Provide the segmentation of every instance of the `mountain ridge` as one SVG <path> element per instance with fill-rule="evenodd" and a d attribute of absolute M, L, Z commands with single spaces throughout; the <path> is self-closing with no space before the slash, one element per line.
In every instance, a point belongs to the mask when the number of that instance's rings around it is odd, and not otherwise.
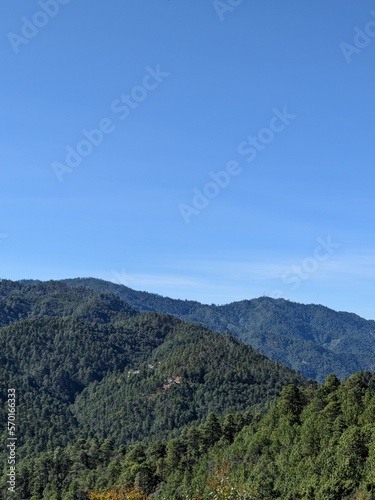
<path fill-rule="evenodd" d="M 359 492 L 369 499 L 373 485 L 372 465 L 375 456 L 374 413 L 374 374 L 362 371 L 341 382 L 331 374 L 321 386 L 281 363 L 266 356 L 229 333 L 234 330 L 273 348 L 316 363 L 326 370 L 364 364 L 373 356 L 366 341 L 371 339 L 372 325 L 350 313 L 339 314 L 324 307 L 312 307 L 263 298 L 221 306 L 203 306 L 198 303 L 175 302 L 171 299 L 119 288 L 105 282 L 74 280 L 70 284 L 60 281 L 38 282 L 0 282 L 0 417 L 7 422 L 7 388 L 15 390 L 17 409 L 17 484 L 19 498 L 34 500 L 101 500 L 105 498 L 121 498 L 116 492 L 120 487 L 122 498 L 233 498 L 233 491 L 240 492 L 239 498 L 294 498 L 317 494 L 334 500 Z M 8 472 L 6 446 L 8 435 L 5 424 L 0 431 L 0 461 L 3 465 L 0 498 L 9 499 L 5 490 Z M 159 305 L 175 314 L 139 310 Z M 222 334 L 207 328 L 203 322 L 223 328 Z M 196 321 L 192 324 L 178 317 L 176 313 Z M 125 301 L 120 292 L 131 297 Z M 350 469 L 345 461 L 348 455 L 350 459 Z"/>
<path fill-rule="evenodd" d="M 83 288 L 71 288 L 60 282 L 25 284 L 7 281 L 0 284 L 0 416 L 6 421 L 6 396 L 8 388 L 14 388 L 17 395 L 19 441 L 17 454 L 19 458 L 59 446 L 63 446 L 81 436 L 86 438 L 92 433 L 103 438 L 110 437 L 119 445 L 152 437 L 163 436 L 207 417 L 210 410 L 221 412 L 245 410 L 249 406 L 264 406 L 274 399 L 288 382 L 303 385 L 312 383 L 293 370 L 264 356 L 237 339 L 214 332 L 198 324 L 190 324 L 174 316 L 155 312 L 139 313 L 117 296 L 106 293 L 99 293 Z M 6 431 L 4 425 L 0 432 L 0 449 L 6 450 Z"/>
<path fill-rule="evenodd" d="M 223 305 L 209 305 L 187 300 L 175 299 L 145 292 L 136 291 L 126 286 L 93 278 L 77 278 L 62 280 L 69 287 L 86 287 L 96 291 L 109 292 L 117 295 L 139 311 L 152 311 L 174 315 L 188 322 L 201 324 L 220 333 L 229 332 L 272 359 L 279 361 L 300 372 L 306 377 L 321 381 L 332 372 L 340 378 L 344 378 L 358 371 L 375 369 L 375 321 L 362 318 L 354 313 L 334 310 L 320 304 L 303 304 L 287 300 L 262 297 L 234 302 Z"/>

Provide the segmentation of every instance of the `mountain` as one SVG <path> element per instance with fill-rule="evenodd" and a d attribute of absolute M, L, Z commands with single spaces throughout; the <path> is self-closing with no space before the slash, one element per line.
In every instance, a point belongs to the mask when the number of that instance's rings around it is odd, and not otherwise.
<path fill-rule="evenodd" d="M 221 306 L 199 304 L 199 302 L 173 299 L 150 293 L 136 291 L 124 286 L 92 278 L 64 279 L 63 283 L 72 288 L 83 287 L 102 293 L 109 292 L 117 296 L 139 311 L 152 311 L 174 315 L 187 322 L 198 323 L 223 334 L 228 332 L 272 359 L 279 361 L 296 370 L 308 378 L 323 381 L 328 374 L 334 373 L 340 378 L 344 378 L 359 370 L 375 370 L 375 321 L 363 319 L 355 314 L 346 312 L 337 312 L 320 305 L 306 305 L 292 302 L 282 299 L 273 299 L 265 297 L 237 302 Z"/>
<path fill-rule="evenodd" d="M 72 409 L 79 423 L 95 429 L 102 439 L 111 438 L 126 443 L 158 437 L 207 417 L 210 412 L 219 414 L 253 408 L 273 400 L 287 383 L 307 384 L 302 377 L 279 363 L 272 361 L 230 336 L 216 334 L 199 325 L 190 325 L 172 317 L 149 313 L 134 320 L 137 331 L 153 326 L 157 332 L 164 328 L 169 332 L 145 362 L 119 373 L 110 373 L 100 382 L 92 384 L 77 397 Z M 108 407 L 116 418 L 109 422 Z"/>
<path fill-rule="evenodd" d="M 0 386 L 1 420 L 7 422 L 6 396 L 9 388 L 15 388 L 17 407 L 17 455 L 19 459 L 61 446 L 65 446 L 78 437 L 96 436 L 101 439 L 111 438 L 118 445 L 125 445 L 138 440 L 164 437 L 184 426 L 201 421 L 212 411 L 222 413 L 260 406 L 264 407 L 279 394 L 286 384 L 307 385 L 308 381 L 296 372 L 265 357 L 231 336 L 215 333 L 200 325 L 188 324 L 173 316 L 156 313 L 139 313 L 115 295 L 100 293 L 84 288 L 69 288 L 65 283 L 53 282 L 28 284 L 2 281 L 0 287 L 1 326 L 0 331 Z M 7 431 L 5 425 L 1 427 L 0 450 L 6 450 Z"/>
<path fill-rule="evenodd" d="M 329 375 L 323 384 L 318 385 L 277 361 L 271 360 L 228 332 L 235 331 L 260 339 L 277 351 L 282 347 L 317 363 L 314 357 L 320 350 L 327 366 L 342 368 L 346 354 L 348 363 L 366 363 L 364 341 L 371 338 L 372 323 L 347 313 L 337 313 L 321 306 L 308 306 L 264 298 L 221 306 L 206 306 L 197 302 L 177 301 L 91 279 L 47 282 L 0 282 L 0 418 L 3 423 L 0 432 L 0 499 L 32 500 L 144 500 L 150 498 L 167 500 L 238 499 L 372 499 L 375 494 L 375 381 L 373 373 L 362 371 L 341 382 L 335 375 Z M 16 477 L 16 494 L 9 492 L 8 429 L 9 408 L 7 398 L 9 388 L 15 394 L 17 450 Z M 173 310 L 174 314 L 150 311 L 156 306 Z M 221 334 L 203 326 L 203 322 L 215 324 Z M 195 321 L 189 323 L 177 317 L 177 312 Z M 311 346 L 311 353 L 302 342 L 301 338 Z M 352 353 L 345 354 L 345 345 Z"/>

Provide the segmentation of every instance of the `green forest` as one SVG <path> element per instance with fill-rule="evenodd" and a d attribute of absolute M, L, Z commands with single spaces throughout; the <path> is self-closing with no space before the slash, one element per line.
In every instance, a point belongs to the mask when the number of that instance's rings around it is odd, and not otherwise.
<path fill-rule="evenodd" d="M 133 290 L 125 286 L 91 278 L 63 280 L 69 287 L 76 288 L 84 287 L 102 293 L 112 293 L 126 302 L 136 309 L 144 312 L 151 311 L 175 315 L 185 321 L 200 324 L 220 333 L 229 333 L 272 359 L 279 361 L 296 370 L 306 377 L 322 383 L 328 374 L 334 373 L 341 379 L 349 376 L 358 371 L 373 371 L 375 367 L 375 321 L 363 319 L 355 314 L 346 312 L 337 312 L 324 306 L 313 304 L 308 305 L 296 303 L 283 299 L 274 299 L 266 297 L 242 301 L 220 306 L 201 304 L 195 301 L 177 300 L 155 294 Z"/>
<path fill-rule="evenodd" d="M 257 351 L 228 329 L 217 333 L 196 321 L 188 322 L 164 311 L 151 311 L 150 296 L 140 308 L 140 296 L 131 303 L 112 291 L 95 289 L 91 286 L 77 286 L 64 282 L 0 282 L 0 346 L 1 428 L 0 432 L 1 498 L 21 500 L 180 499 L 375 499 L 375 377 L 369 369 L 354 370 L 347 378 L 331 373 L 320 383 Z M 9 470 L 7 445 L 8 389 L 14 389 L 16 405 L 15 431 L 17 438 L 16 493 L 9 492 L 7 484 Z M 290 335 L 297 331 L 298 315 L 292 320 L 294 305 L 285 302 L 285 307 L 291 307 L 279 332 L 290 324 Z M 278 304 L 263 299 L 264 325 L 270 324 Z M 315 316 L 315 332 L 327 325 L 327 335 L 320 340 L 326 343 L 333 335 L 334 323 L 319 323 Z M 251 317 L 253 306 L 241 312 L 237 302 L 238 316 Z M 354 318 L 348 314 L 346 332 L 352 331 Z M 259 310 L 254 321 L 260 322 Z M 209 306 L 213 312 L 218 306 Z"/>
<path fill-rule="evenodd" d="M 80 438 L 63 448 L 59 447 L 22 460 L 18 468 L 18 483 L 20 498 L 41 499 L 144 499 L 148 498 L 173 499 L 330 499 L 373 499 L 375 492 L 375 376 L 362 371 L 341 383 L 333 374 L 319 387 L 311 385 L 303 388 L 293 385 L 285 385 L 279 397 L 267 412 L 228 412 L 224 418 L 211 413 L 200 424 L 183 427 L 173 438 L 139 442 L 131 445 L 116 445 L 113 439 Z"/>

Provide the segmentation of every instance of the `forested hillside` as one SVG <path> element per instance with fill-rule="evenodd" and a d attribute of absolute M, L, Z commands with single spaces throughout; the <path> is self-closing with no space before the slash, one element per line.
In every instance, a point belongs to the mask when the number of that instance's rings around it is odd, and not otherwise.
<path fill-rule="evenodd" d="M 325 383 L 319 386 L 298 387 L 294 385 L 285 386 L 279 398 L 264 415 L 252 410 L 219 416 L 212 413 L 198 425 L 185 426 L 173 438 L 155 440 L 149 443 L 141 442 L 128 446 L 116 446 L 112 439 L 100 440 L 95 436 L 76 440 L 64 448 L 59 448 L 22 460 L 18 469 L 20 498 L 35 500 L 143 500 L 147 499 L 180 500 L 309 500 L 372 500 L 375 495 L 375 378 L 373 374 L 363 372 L 353 375 L 342 383 L 333 375 L 327 377 Z"/>
<path fill-rule="evenodd" d="M 17 497 L 9 496 L 6 488 L 7 460 L 7 427 L 2 425 L 0 440 L 2 469 L 1 498 L 41 500 L 200 499 L 316 499 L 327 500 L 372 499 L 375 495 L 375 383 L 371 372 L 357 373 L 341 383 L 335 375 L 330 375 L 320 387 L 278 362 L 272 361 L 228 333 L 216 333 L 199 324 L 185 322 L 175 316 L 153 312 L 139 312 L 140 306 L 135 299 L 131 305 L 103 288 L 77 286 L 60 282 L 0 282 L 0 366 L 1 422 L 7 421 L 7 390 L 14 387 L 16 394 L 17 472 Z M 313 347 L 307 362 L 312 360 L 318 342 L 323 346 L 321 361 L 326 371 L 334 362 L 325 356 L 348 345 L 365 364 L 363 339 L 371 336 L 371 323 L 349 314 L 336 313 L 320 306 L 306 306 L 263 298 L 219 307 L 186 303 L 185 316 L 203 314 L 205 321 L 222 322 L 227 318 L 228 331 L 253 323 L 275 347 L 287 347 L 289 338 L 299 339 L 301 330 Z M 360 326 L 355 348 L 349 341 L 351 332 Z M 341 363 L 346 358 L 349 364 L 355 355 L 342 352 Z M 170 300 L 156 297 L 160 304 Z M 335 328 L 342 337 L 334 339 Z M 176 302 L 171 301 L 176 314 Z"/>
<path fill-rule="evenodd" d="M 60 458 L 59 448 L 73 446 L 79 439 L 110 443 L 110 449 L 114 452 L 137 442 L 148 443 L 177 436 L 180 430 L 192 425 L 199 425 L 214 411 L 223 418 L 229 413 L 244 411 L 264 411 L 288 383 L 306 387 L 310 383 L 296 372 L 262 355 L 232 336 L 215 333 L 200 325 L 188 324 L 173 316 L 155 313 L 139 313 L 116 296 L 82 288 L 72 289 L 59 282 L 26 284 L 3 281 L 0 285 L 1 326 L 0 331 L 0 375 L 1 421 L 6 423 L 8 409 L 6 401 L 8 388 L 14 388 L 16 393 L 17 460 L 21 461 L 17 471 L 23 471 L 22 460 L 38 460 L 44 453 Z M 3 424 L 0 433 L 0 446 L 4 480 L 7 469 L 6 460 L 7 427 Z M 46 491 L 33 483 L 33 499 L 54 498 L 47 486 Z M 67 488 L 73 488 L 70 478 L 64 478 Z M 30 492 L 19 498 L 29 498 Z M 82 498 L 74 495 L 66 498 Z M 46 475 L 44 481 L 51 482 Z M 98 460 L 104 459 L 100 453 Z"/>
<path fill-rule="evenodd" d="M 56 281 L 44 282 L 30 282 L 30 286 L 21 282 L 13 282 L 9 280 L 0 280 L 0 327 L 24 319 L 30 319 L 38 317 L 73 318 L 99 323 L 106 323 L 118 319 L 134 316 L 138 312 L 117 296 L 112 294 L 92 291 L 88 288 L 80 287 L 69 290 L 65 284 Z"/>
<path fill-rule="evenodd" d="M 63 280 L 70 287 L 85 287 L 100 292 L 111 292 L 124 300 L 139 311 L 155 311 L 174 315 L 186 321 L 199 323 L 215 331 L 223 333 L 229 332 L 272 359 L 279 361 L 297 370 L 306 377 L 321 381 L 330 373 L 335 373 L 340 379 L 358 371 L 375 369 L 375 321 L 368 321 L 354 314 L 334 311 L 321 305 L 307 305 L 295 303 L 282 299 L 273 299 L 265 297 L 237 302 L 222 306 L 206 305 L 193 301 L 176 300 L 145 292 L 139 292 L 124 286 L 92 278 Z"/>

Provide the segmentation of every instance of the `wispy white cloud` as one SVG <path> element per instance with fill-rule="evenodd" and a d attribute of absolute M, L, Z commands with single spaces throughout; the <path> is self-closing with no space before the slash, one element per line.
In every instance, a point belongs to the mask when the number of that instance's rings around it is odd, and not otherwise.
<path fill-rule="evenodd" d="M 218 282 L 226 281 L 230 287 L 245 282 L 271 281 L 281 279 L 287 271 L 299 265 L 310 256 L 306 255 L 293 258 L 283 258 L 277 261 L 273 259 L 265 260 L 266 259 L 247 261 L 219 260 L 212 259 L 208 260 L 187 261 L 184 263 L 165 265 L 162 273 L 153 273 L 127 272 L 123 270 L 115 270 L 102 276 L 105 279 L 137 288 L 164 287 L 170 288 L 181 287 L 191 288 L 216 286 Z M 375 279 L 375 255 L 365 254 L 344 255 L 330 256 L 327 260 L 320 262 L 316 270 L 311 274 L 311 278 L 320 282 L 341 279 L 353 279 L 358 278 Z"/>
<path fill-rule="evenodd" d="M 217 260 L 213 259 L 192 261 L 190 260 L 176 266 L 171 265 L 171 270 L 177 269 L 201 275 L 221 277 L 235 281 L 278 279 L 283 276 L 285 272 L 295 266 L 299 265 L 306 259 L 313 258 L 313 253 L 309 254 L 308 253 L 292 257 L 281 257 L 276 260 L 274 256 L 266 257 L 262 258 L 256 257 L 249 260 L 225 260 L 221 259 Z M 321 279 L 333 277 L 337 278 L 340 275 L 362 278 L 375 278 L 375 253 L 369 252 L 365 253 L 339 254 L 328 255 L 326 260 L 320 261 L 315 273 Z"/>
<path fill-rule="evenodd" d="M 169 288 L 180 287 L 198 287 L 206 284 L 203 280 L 195 279 L 191 277 L 171 274 L 161 275 L 163 274 L 152 274 L 132 273 L 128 273 L 123 270 L 121 272 L 117 271 L 113 271 L 109 274 L 104 275 L 103 278 L 112 282 L 129 286 L 133 286 L 137 288 L 142 288 L 146 290 L 156 287 L 165 287 Z"/>
<path fill-rule="evenodd" d="M 301 279 L 298 287 L 291 286 L 291 281 L 285 280 L 285 273 L 298 266 L 311 255 L 299 255 L 294 258 L 284 257 L 277 260 L 269 256 L 255 258 L 250 261 L 243 259 L 237 261 L 221 259 L 198 260 L 188 259 L 184 261 L 165 263 L 162 267 L 158 266 L 157 272 L 150 268 L 145 272 L 128 272 L 124 270 L 112 271 L 98 277 L 139 290 L 145 291 L 175 298 L 193 300 L 208 304 L 223 304 L 263 296 L 282 297 L 305 303 L 319 303 L 338 310 L 345 310 L 359 314 L 364 317 L 371 318 L 375 316 L 371 308 L 364 309 L 360 296 L 354 298 L 350 291 L 359 286 L 366 296 L 370 293 L 375 275 L 375 254 L 358 252 L 354 254 L 332 254 L 325 261 L 319 262 L 319 266 L 305 278 Z"/>

